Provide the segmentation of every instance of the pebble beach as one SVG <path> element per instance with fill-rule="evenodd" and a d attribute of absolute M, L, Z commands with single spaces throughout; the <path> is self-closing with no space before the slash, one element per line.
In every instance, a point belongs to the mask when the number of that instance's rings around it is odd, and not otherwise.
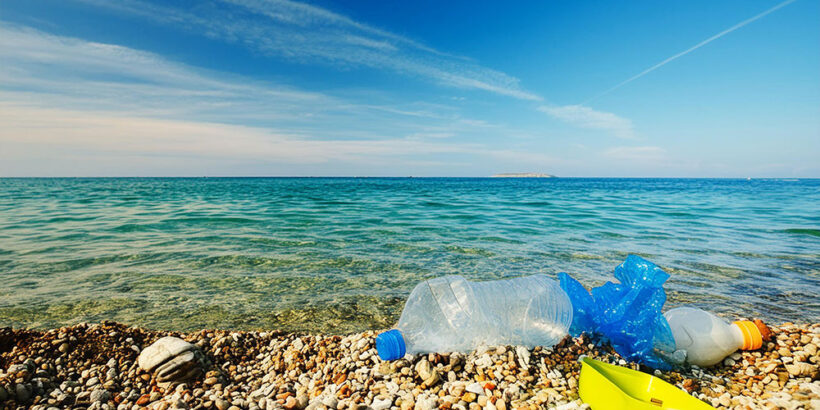
<path fill-rule="evenodd" d="M 288 409 L 514 410 L 549 408 L 566 409 L 588 409 L 578 398 L 579 357 L 586 356 L 655 374 L 718 409 L 820 409 L 819 362 L 820 324 L 771 326 L 772 338 L 760 350 L 734 353 L 720 365 L 707 369 L 688 367 L 662 373 L 622 360 L 610 347 L 593 343 L 587 336 L 567 337 L 552 348 L 511 346 L 483 347 L 471 353 L 411 355 L 389 363 L 379 359 L 374 345 L 377 332 L 370 331 L 343 336 L 315 335 L 275 332 L 208 330 L 186 333 L 149 330 L 109 321 L 47 330 L 0 328 L 0 409 L 52 409 L 75 408 L 102 409 Z M 188 377 L 183 381 L 167 381 L 167 374 L 143 370 L 137 360 L 144 349 L 165 336 L 174 336 L 192 344 L 196 359 L 177 371 Z"/>

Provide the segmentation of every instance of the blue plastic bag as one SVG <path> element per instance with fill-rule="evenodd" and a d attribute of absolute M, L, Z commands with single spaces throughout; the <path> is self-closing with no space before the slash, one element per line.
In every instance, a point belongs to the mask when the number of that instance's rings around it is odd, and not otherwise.
<path fill-rule="evenodd" d="M 608 282 L 588 292 L 579 282 L 565 273 L 559 273 L 560 286 L 568 295 L 573 305 L 573 321 L 569 332 L 574 336 L 586 332 L 591 335 L 601 337 L 608 341 L 618 353 L 626 359 L 640 363 L 656 369 L 668 369 L 672 367 L 667 358 L 671 356 L 675 349 L 675 343 L 670 328 L 661 311 L 666 299 L 663 283 L 669 278 L 668 274 L 654 264 L 636 255 L 629 255 L 623 263 L 615 268 L 614 275 L 621 283 Z"/>

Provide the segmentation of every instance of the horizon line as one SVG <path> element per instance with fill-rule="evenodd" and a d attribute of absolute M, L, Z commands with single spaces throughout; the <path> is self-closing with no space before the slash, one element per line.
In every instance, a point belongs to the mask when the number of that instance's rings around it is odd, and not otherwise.
<path fill-rule="evenodd" d="M 551 174 L 547 177 L 505 177 L 483 176 L 388 176 L 344 175 L 340 176 L 326 175 L 309 175 L 305 176 L 295 175 L 249 175 L 229 176 L 225 175 L 215 176 L 184 176 L 178 175 L 156 176 L 142 176 L 138 175 L 122 176 L 0 176 L 0 179 L 126 179 L 130 178 L 159 179 L 163 178 L 170 179 L 270 179 L 280 178 L 284 179 L 288 178 L 293 179 L 324 178 L 348 179 L 355 178 L 363 179 L 367 178 L 376 179 L 442 179 L 446 178 L 453 179 L 495 179 L 499 180 L 510 179 L 530 179 L 534 180 L 543 179 L 547 180 L 554 179 L 715 179 L 738 180 L 760 180 L 783 179 L 820 179 L 820 177 L 784 176 L 751 177 L 713 176 L 696 177 L 692 176 L 557 176 Z"/>

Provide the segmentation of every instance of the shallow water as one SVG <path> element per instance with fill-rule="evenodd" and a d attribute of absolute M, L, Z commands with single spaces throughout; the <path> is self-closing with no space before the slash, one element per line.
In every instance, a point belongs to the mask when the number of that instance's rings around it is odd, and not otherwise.
<path fill-rule="evenodd" d="M 124 179 L 0 179 L 0 325 L 43 327 L 109 319 L 157 328 L 187 330 L 205 327 L 337 332 L 389 327 L 398 317 L 405 297 L 418 281 L 445 274 L 461 274 L 475 280 L 567 271 L 590 287 L 612 278 L 612 269 L 630 253 L 642 255 L 670 272 L 667 307 L 690 303 L 727 315 L 759 316 L 772 321 L 819 321 L 820 305 L 820 180 L 597 179 L 299 178 L 203 178 L 181 179 L 128 178 Z"/>

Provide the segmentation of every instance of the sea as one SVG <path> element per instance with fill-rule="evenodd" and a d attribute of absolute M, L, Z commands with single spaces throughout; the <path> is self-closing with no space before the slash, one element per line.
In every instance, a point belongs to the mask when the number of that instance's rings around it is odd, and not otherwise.
<path fill-rule="evenodd" d="M 818 322 L 820 318 L 820 179 L 430 178 L 0 178 L 0 326 L 46 328 L 107 319 L 157 329 L 187 331 L 205 328 L 331 333 L 338 334 L 390 327 L 399 318 L 405 298 L 418 282 L 444 275 L 462 275 L 471 280 L 490 280 L 543 273 L 553 277 L 565 271 L 590 288 L 614 280 L 613 269 L 632 253 L 658 264 L 671 275 L 665 285 L 668 308 L 685 305 L 711 310 L 729 319 L 758 317 L 770 322 Z"/>

